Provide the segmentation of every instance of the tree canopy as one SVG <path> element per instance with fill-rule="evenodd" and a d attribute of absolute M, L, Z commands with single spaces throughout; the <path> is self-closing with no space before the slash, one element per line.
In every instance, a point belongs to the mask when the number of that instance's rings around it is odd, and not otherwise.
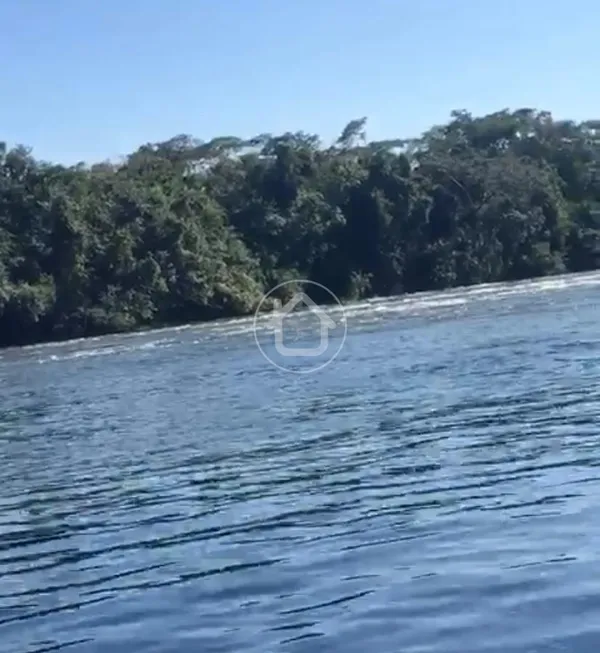
<path fill-rule="evenodd" d="M 324 145 L 318 136 L 305 133 L 263 134 L 247 140 L 227 135 L 205 143 L 181 134 L 165 142 L 144 145 L 121 162 L 67 167 L 37 160 L 25 146 L 11 149 L 0 143 L 0 347 L 247 314 L 253 311 L 264 293 L 282 281 L 301 278 L 321 283 L 343 300 L 595 269 L 600 266 L 600 121 L 555 121 L 549 113 L 524 108 L 475 117 L 465 111 L 453 112 L 447 125 L 435 126 L 419 138 L 368 142 L 366 117 L 349 121 L 332 145 Z"/>

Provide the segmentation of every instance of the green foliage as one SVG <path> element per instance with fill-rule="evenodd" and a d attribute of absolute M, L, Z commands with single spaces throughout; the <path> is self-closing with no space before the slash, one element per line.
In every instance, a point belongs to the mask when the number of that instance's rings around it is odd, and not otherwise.
<path fill-rule="evenodd" d="M 522 108 L 477 118 L 465 111 L 454 111 L 448 124 L 435 127 L 417 139 L 368 142 L 365 117 L 350 121 L 332 145 L 324 146 L 316 135 L 292 131 L 277 137 L 266 133 L 248 140 L 227 136 L 203 143 L 185 135 L 141 147 L 121 164 L 65 167 L 37 161 L 25 147 L 10 149 L 0 142 L 0 344 L 4 346 L 247 314 L 254 310 L 265 291 L 282 282 L 301 278 L 320 282 L 342 298 L 349 299 L 593 269 L 600 267 L 600 121 L 554 121 L 549 113 Z M 294 289 L 288 285 L 279 295 L 283 299 Z M 328 295 L 315 295 L 316 301 L 329 301 Z"/>

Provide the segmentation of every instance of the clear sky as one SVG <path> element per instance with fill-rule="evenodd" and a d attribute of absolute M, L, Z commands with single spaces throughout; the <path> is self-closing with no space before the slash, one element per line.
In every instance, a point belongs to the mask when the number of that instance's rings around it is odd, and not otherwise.
<path fill-rule="evenodd" d="M 127 154 L 142 144 L 186 133 L 204 140 L 223 135 L 250 137 L 262 132 L 307 131 L 332 141 L 350 119 L 366 116 L 369 139 L 416 136 L 435 123 L 444 122 L 452 109 L 466 109 L 478 114 L 505 108 L 530 107 L 549 110 L 558 118 L 600 118 L 600 49 L 600 3 L 595 0 L 331 0 L 0 0 L 1 54 L 0 140 L 32 146 L 35 157 L 65 163 L 101 161 Z"/>

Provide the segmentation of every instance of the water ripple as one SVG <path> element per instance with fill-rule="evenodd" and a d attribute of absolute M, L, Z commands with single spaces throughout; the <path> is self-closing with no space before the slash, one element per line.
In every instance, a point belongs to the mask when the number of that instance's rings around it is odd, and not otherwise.
<path fill-rule="evenodd" d="M 244 321 L 8 351 L 0 355 L 0 464 L 0 651 L 35 653 L 63 650 L 98 653 L 322 651 L 400 650 L 415 653 L 519 653 L 542 650 L 596 651 L 600 635 L 595 619 L 600 603 L 595 575 L 600 547 L 600 434 L 600 339 L 597 333 L 600 308 L 593 300 L 600 274 L 576 277 L 368 302 L 348 308 L 348 342 L 335 363 L 307 380 L 271 369 L 254 346 L 250 322 Z"/>

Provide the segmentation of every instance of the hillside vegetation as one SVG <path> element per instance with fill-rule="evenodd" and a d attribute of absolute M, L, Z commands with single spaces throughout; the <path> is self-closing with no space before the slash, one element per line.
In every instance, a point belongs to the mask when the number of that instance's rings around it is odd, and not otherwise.
<path fill-rule="evenodd" d="M 581 123 L 553 120 L 549 113 L 524 109 L 476 118 L 465 112 L 454 112 L 446 125 L 435 127 L 416 140 L 367 141 L 365 118 L 349 122 L 334 145 L 323 145 L 317 136 L 301 132 L 261 136 L 248 140 L 228 136 L 203 143 L 186 136 L 143 146 L 120 163 L 66 167 L 36 160 L 28 149 L 0 147 L 0 345 L 7 346 L 245 314 L 254 310 L 263 293 L 282 281 L 299 278 L 320 282 L 344 300 L 594 269 L 600 262 L 600 120 Z"/>

